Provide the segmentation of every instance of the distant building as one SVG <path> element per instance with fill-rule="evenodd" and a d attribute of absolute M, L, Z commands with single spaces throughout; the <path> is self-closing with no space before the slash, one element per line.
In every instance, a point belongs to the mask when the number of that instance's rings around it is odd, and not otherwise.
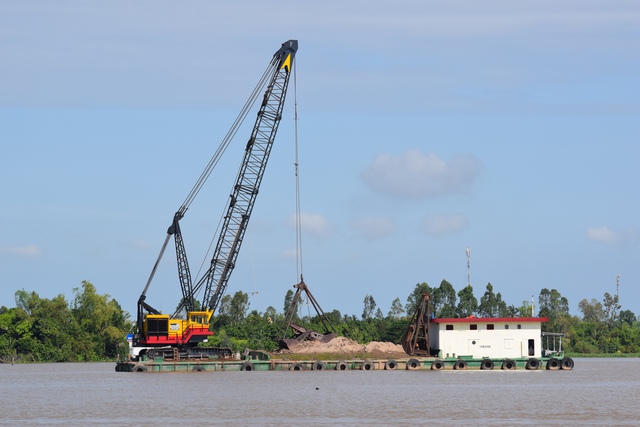
<path fill-rule="evenodd" d="M 434 349 L 439 349 L 438 356 L 443 358 L 467 356 L 474 358 L 536 358 L 542 356 L 541 328 L 542 322 L 547 322 L 549 318 L 437 318 L 431 319 L 429 328 L 430 346 Z"/>

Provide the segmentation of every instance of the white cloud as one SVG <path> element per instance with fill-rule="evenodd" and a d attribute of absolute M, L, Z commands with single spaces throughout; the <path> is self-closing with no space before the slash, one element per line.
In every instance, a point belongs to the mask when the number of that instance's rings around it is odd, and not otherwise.
<path fill-rule="evenodd" d="M 2 247 L 0 247 L 0 255 L 13 255 L 23 257 L 37 257 L 42 254 L 42 250 L 38 246 L 32 245 L 26 246 Z"/>
<path fill-rule="evenodd" d="M 396 229 L 396 225 L 391 219 L 384 217 L 368 217 L 355 220 L 351 223 L 353 228 L 357 230 L 358 234 L 365 239 L 372 240 L 383 238 L 388 236 L 394 233 Z"/>
<path fill-rule="evenodd" d="M 291 259 L 296 260 L 299 258 L 299 254 L 297 249 L 295 248 L 290 248 L 283 250 L 281 253 L 282 258 L 289 260 Z"/>
<path fill-rule="evenodd" d="M 611 231 L 608 226 L 603 226 L 601 227 L 588 227 L 586 231 L 587 237 L 591 241 L 608 244 L 636 244 L 640 243 L 640 231 L 634 227 L 630 227 L 625 229 L 620 232 Z"/>
<path fill-rule="evenodd" d="M 136 249 L 138 249 L 145 250 L 150 248 L 151 246 L 149 242 L 144 240 L 138 239 L 140 240 L 135 240 L 131 242 L 131 246 Z"/>
<path fill-rule="evenodd" d="M 458 214 L 456 215 L 432 215 L 425 218 L 422 224 L 422 230 L 426 233 L 433 236 L 440 236 L 458 232 L 464 229 L 468 226 L 468 220 L 462 215 Z"/>
<path fill-rule="evenodd" d="M 331 228 L 328 220 L 323 215 L 314 213 L 300 213 L 300 222 L 302 233 L 308 233 L 317 237 L 323 237 L 330 233 Z M 296 223 L 296 218 L 293 214 L 288 221 L 288 226 L 295 229 Z"/>
<path fill-rule="evenodd" d="M 480 161 L 471 155 L 459 155 L 454 157 L 448 162 L 433 153 L 424 154 L 418 150 L 413 149 L 400 156 L 385 154 L 378 155 L 367 169 L 361 173 L 361 177 L 365 184 L 375 191 L 392 196 L 413 199 L 459 193 L 464 193 L 468 191 L 482 168 Z"/>

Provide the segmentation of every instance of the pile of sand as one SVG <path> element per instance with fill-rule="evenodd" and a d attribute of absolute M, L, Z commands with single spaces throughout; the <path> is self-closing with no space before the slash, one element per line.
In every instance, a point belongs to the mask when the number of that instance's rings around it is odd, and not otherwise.
<path fill-rule="evenodd" d="M 396 357 L 394 358 L 408 357 L 401 345 L 388 342 L 371 342 L 363 345 L 344 337 L 337 337 L 327 343 L 322 343 L 318 341 L 310 340 L 304 341 L 298 345 L 292 350 L 280 350 L 278 354 L 334 354 L 338 357 L 368 357 L 385 358 Z"/>

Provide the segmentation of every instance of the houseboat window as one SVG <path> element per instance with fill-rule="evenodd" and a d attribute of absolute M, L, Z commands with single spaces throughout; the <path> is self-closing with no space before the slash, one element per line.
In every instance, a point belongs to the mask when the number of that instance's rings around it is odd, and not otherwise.
<path fill-rule="evenodd" d="M 470 330 L 477 330 L 478 328 L 477 329 L 477 324 L 471 324 L 470 326 Z"/>
<path fill-rule="evenodd" d="M 529 339 L 528 342 L 528 354 L 529 356 L 533 356 L 535 355 L 535 351 L 534 339 Z"/>
<path fill-rule="evenodd" d="M 487 324 L 487 330 L 494 330 L 494 325 L 492 324 Z"/>
<path fill-rule="evenodd" d="M 446 326 L 446 330 L 451 330 L 455 329 L 452 327 L 454 326 L 449 324 L 447 325 Z"/>
<path fill-rule="evenodd" d="M 521 325 L 519 325 L 521 324 L 517 325 L 517 329 L 521 329 Z"/>
<path fill-rule="evenodd" d="M 509 325 L 507 323 L 504 328 L 505 329 L 509 329 Z"/>

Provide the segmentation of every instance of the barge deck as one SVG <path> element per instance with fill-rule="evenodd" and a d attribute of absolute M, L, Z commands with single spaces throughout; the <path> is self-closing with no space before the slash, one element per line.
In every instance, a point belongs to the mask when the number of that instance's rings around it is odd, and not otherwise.
<path fill-rule="evenodd" d="M 362 370 L 366 371 L 381 370 L 432 370 L 436 371 L 451 370 L 547 370 L 553 371 L 573 369 L 574 364 L 573 360 L 567 357 L 561 358 L 548 357 L 538 358 L 502 359 L 477 359 L 461 357 L 455 358 L 437 358 L 429 357 L 393 359 L 366 359 L 299 361 L 301 360 L 271 359 L 266 355 L 262 357 L 242 360 L 234 359 L 208 359 L 166 360 L 161 358 L 151 359 L 136 362 L 130 361 L 116 362 L 115 372 L 184 372 L 191 371 L 195 372 L 212 371 L 279 371 Z"/>

